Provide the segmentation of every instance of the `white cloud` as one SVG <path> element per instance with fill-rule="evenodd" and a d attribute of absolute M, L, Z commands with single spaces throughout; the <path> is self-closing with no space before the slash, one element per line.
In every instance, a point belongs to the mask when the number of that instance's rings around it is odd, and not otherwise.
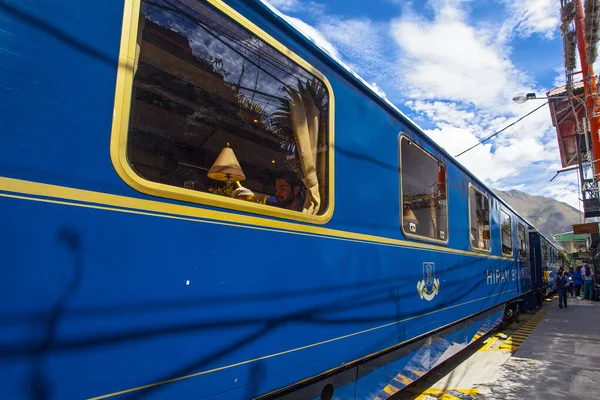
<path fill-rule="evenodd" d="M 349 19 L 345 20 L 338 17 L 321 18 L 317 27 L 319 31 L 343 53 L 346 59 L 355 60 L 360 60 L 359 63 L 353 63 L 353 69 L 360 73 L 369 75 L 376 74 L 384 65 L 387 62 L 385 57 L 381 57 L 384 52 L 384 46 L 383 41 L 387 32 L 387 25 L 375 23 L 369 19 Z"/>
<path fill-rule="evenodd" d="M 369 84 L 370 88 L 381 97 L 386 98 L 387 98 L 387 96 L 385 92 L 377 83 L 373 82 Z"/>
<path fill-rule="evenodd" d="M 276 8 L 281 11 L 287 12 L 296 10 L 299 6 L 300 5 L 298 0 L 262 0 L 269 3 Z"/>
<path fill-rule="evenodd" d="M 515 95 L 513 91 L 521 86 L 526 76 L 514 68 L 507 55 L 500 51 L 502 44 L 493 41 L 486 32 L 479 31 L 467 23 L 462 12 L 449 12 L 450 6 L 446 5 L 438 12 L 433 21 L 415 15 L 409 11 L 392 23 L 391 33 L 402 52 L 399 67 L 410 97 L 426 99 L 446 99 L 472 103 L 476 105 L 490 105 L 509 96 Z M 511 84 L 508 88 L 507 82 Z"/>
<path fill-rule="evenodd" d="M 565 85 L 566 83 L 565 67 L 561 65 L 557 67 L 553 70 L 557 73 L 553 81 L 553 87 L 557 87 Z"/>
<path fill-rule="evenodd" d="M 424 114 L 428 120 L 435 122 L 445 122 L 450 121 L 453 126 L 465 129 L 468 127 L 477 128 L 476 122 L 480 122 L 479 119 L 472 110 L 468 110 L 457 103 L 453 102 L 433 101 L 434 102 L 417 100 L 405 102 L 407 105 L 416 112 Z M 480 128 L 479 133 L 483 132 Z"/>
<path fill-rule="evenodd" d="M 320 31 L 316 29 L 312 26 L 297 18 L 292 17 L 288 16 L 284 16 L 288 21 L 290 23 L 316 44 L 318 46 L 326 52 L 337 59 L 341 58 L 340 57 L 339 53 L 335 46 L 329 41 L 325 37 Z"/>
<path fill-rule="evenodd" d="M 547 38 L 554 38 L 559 34 L 558 29 L 560 12 L 559 1 L 553 0 L 523 0 L 519 1 L 509 0 L 505 0 L 504 3 L 511 13 L 511 17 L 507 22 L 518 35 L 522 37 L 527 37 L 535 34 L 539 34 Z"/>

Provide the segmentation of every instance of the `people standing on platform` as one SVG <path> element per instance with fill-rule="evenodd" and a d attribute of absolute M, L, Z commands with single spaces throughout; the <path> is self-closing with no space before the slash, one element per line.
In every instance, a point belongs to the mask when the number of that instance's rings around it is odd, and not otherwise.
<path fill-rule="evenodd" d="M 574 270 L 572 266 L 569 267 L 568 276 L 568 292 L 571 298 L 572 297 L 574 296 L 574 285 L 573 280 Z"/>
<path fill-rule="evenodd" d="M 593 292 L 593 283 L 594 273 L 588 263 L 584 263 L 584 267 L 582 273 L 584 293 L 584 300 L 592 300 Z"/>
<path fill-rule="evenodd" d="M 567 289 L 568 275 L 561 266 L 558 271 L 555 278 L 554 285 L 558 293 L 559 297 L 559 307 L 563 309 L 563 303 L 565 308 L 567 307 Z"/>
<path fill-rule="evenodd" d="M 580 299 L 581 299 L 581 287 L 583 282 L 581 268 L 582 270 L 582 265 L 578 265 L 575 270 L 573 274 L 573 281 L 575 292 L 575 296 Z"/>

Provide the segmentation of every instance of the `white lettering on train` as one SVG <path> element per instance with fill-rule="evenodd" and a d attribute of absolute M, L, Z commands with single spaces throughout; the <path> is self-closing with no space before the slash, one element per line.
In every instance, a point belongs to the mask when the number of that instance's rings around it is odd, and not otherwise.
<path fill-rule="evenodd" d="M 503 270 L 486 270 L 486 284 L 490 285 L 491 284 L 496 284 L 505 282 L 510 281 L 516 281 L 516 269 L 514 268 Z"/>

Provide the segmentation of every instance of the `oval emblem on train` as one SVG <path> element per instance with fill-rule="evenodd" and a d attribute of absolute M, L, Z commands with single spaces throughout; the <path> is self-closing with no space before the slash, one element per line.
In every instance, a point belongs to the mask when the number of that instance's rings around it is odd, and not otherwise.
<path fill-rule="evenodd" d="M 439 290 L 440 284 L 439 280 L 435 276 L 435 264 L 432 262 L 423 262 L 423 280 L 418 281 L 417 286 L 417 290 L 419 294 L 421 299 L 426 299 L 424 300 L 430 301 L 437 295 Z"/>

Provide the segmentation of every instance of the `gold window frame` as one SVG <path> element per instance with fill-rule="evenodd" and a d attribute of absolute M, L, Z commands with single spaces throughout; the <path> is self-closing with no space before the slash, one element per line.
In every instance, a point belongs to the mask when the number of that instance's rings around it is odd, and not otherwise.
<path fill-rule="evenodd" d="M 111 161 L 117 173 L 125 183 L 137 191 L 153 196 L 217 207 L 316 224 L 326 224 L 332 217 L 335 203 L 334 192 L 334 111 L 335 107 L 333 89 L 325 75 L 229 6 L 217 0 L 204 0 L 204 2 L 252 33 L 286 57 L 322 81 L 328 91 L 329 99 L 328 172 L 328 204 L 325 213 L 317 216 L 267 205 L 258 204 L 246 201 L 168 185 L 148 180 L 138 175 L 127 161 L 127 144 L 134 73 L 134 65 L 141 0 L 125 0 L 116 85 L 114 110 L 110 148 Z"/>
<path fill-rule="evenodd" d="M 405 237 L 416 240 L 429 242 L 447 245 L 449 241 L 449 237 L 450 217 L 449 212 L 450 208 L 449 203 L 450 202 L 448 194 L 448 171 L 446 165 L 435 157 L 429 152 L 427 151 L 408 136 L 402 132 L 398 135 L 399 175 L 398 174 L 400 194 L 399 199 L 399 212 L 400 228 Z M 405 231 L 403 220 L 404 217 L 403 212 L 403 201 L 402 172 L 403 174 L 402 165 L 402 155 L 401 144 L 403 139 L 408 141 L 426 155 L 444 167 L 446 178 L 445 190 L 447 214 L 446 221 L 445 240 L 437 239 L 425 236 L 417 235 Z"/>
<path fill-rule="evenodd" d="M 480 252 L 491 253 L 493 245 L 493 241 L 491 239 L 491 205 L 489 196 L 477 187 L 470 182 L 469 181 L 468 190 L 468 196 L 467 200 L 468 202 L 469 224 L 469 229 L 468 238 L 470 246 L 472 251 L 476 251 Z M 471 218 L 471 203 L 470 199 L 471 189 L 473 189 L 478 192 L 485 197 L 488 203 L 488 224 L 490 227 L 490 247 L 489 249 L 474 247 L 472 241 L 470 240 Z"/>

